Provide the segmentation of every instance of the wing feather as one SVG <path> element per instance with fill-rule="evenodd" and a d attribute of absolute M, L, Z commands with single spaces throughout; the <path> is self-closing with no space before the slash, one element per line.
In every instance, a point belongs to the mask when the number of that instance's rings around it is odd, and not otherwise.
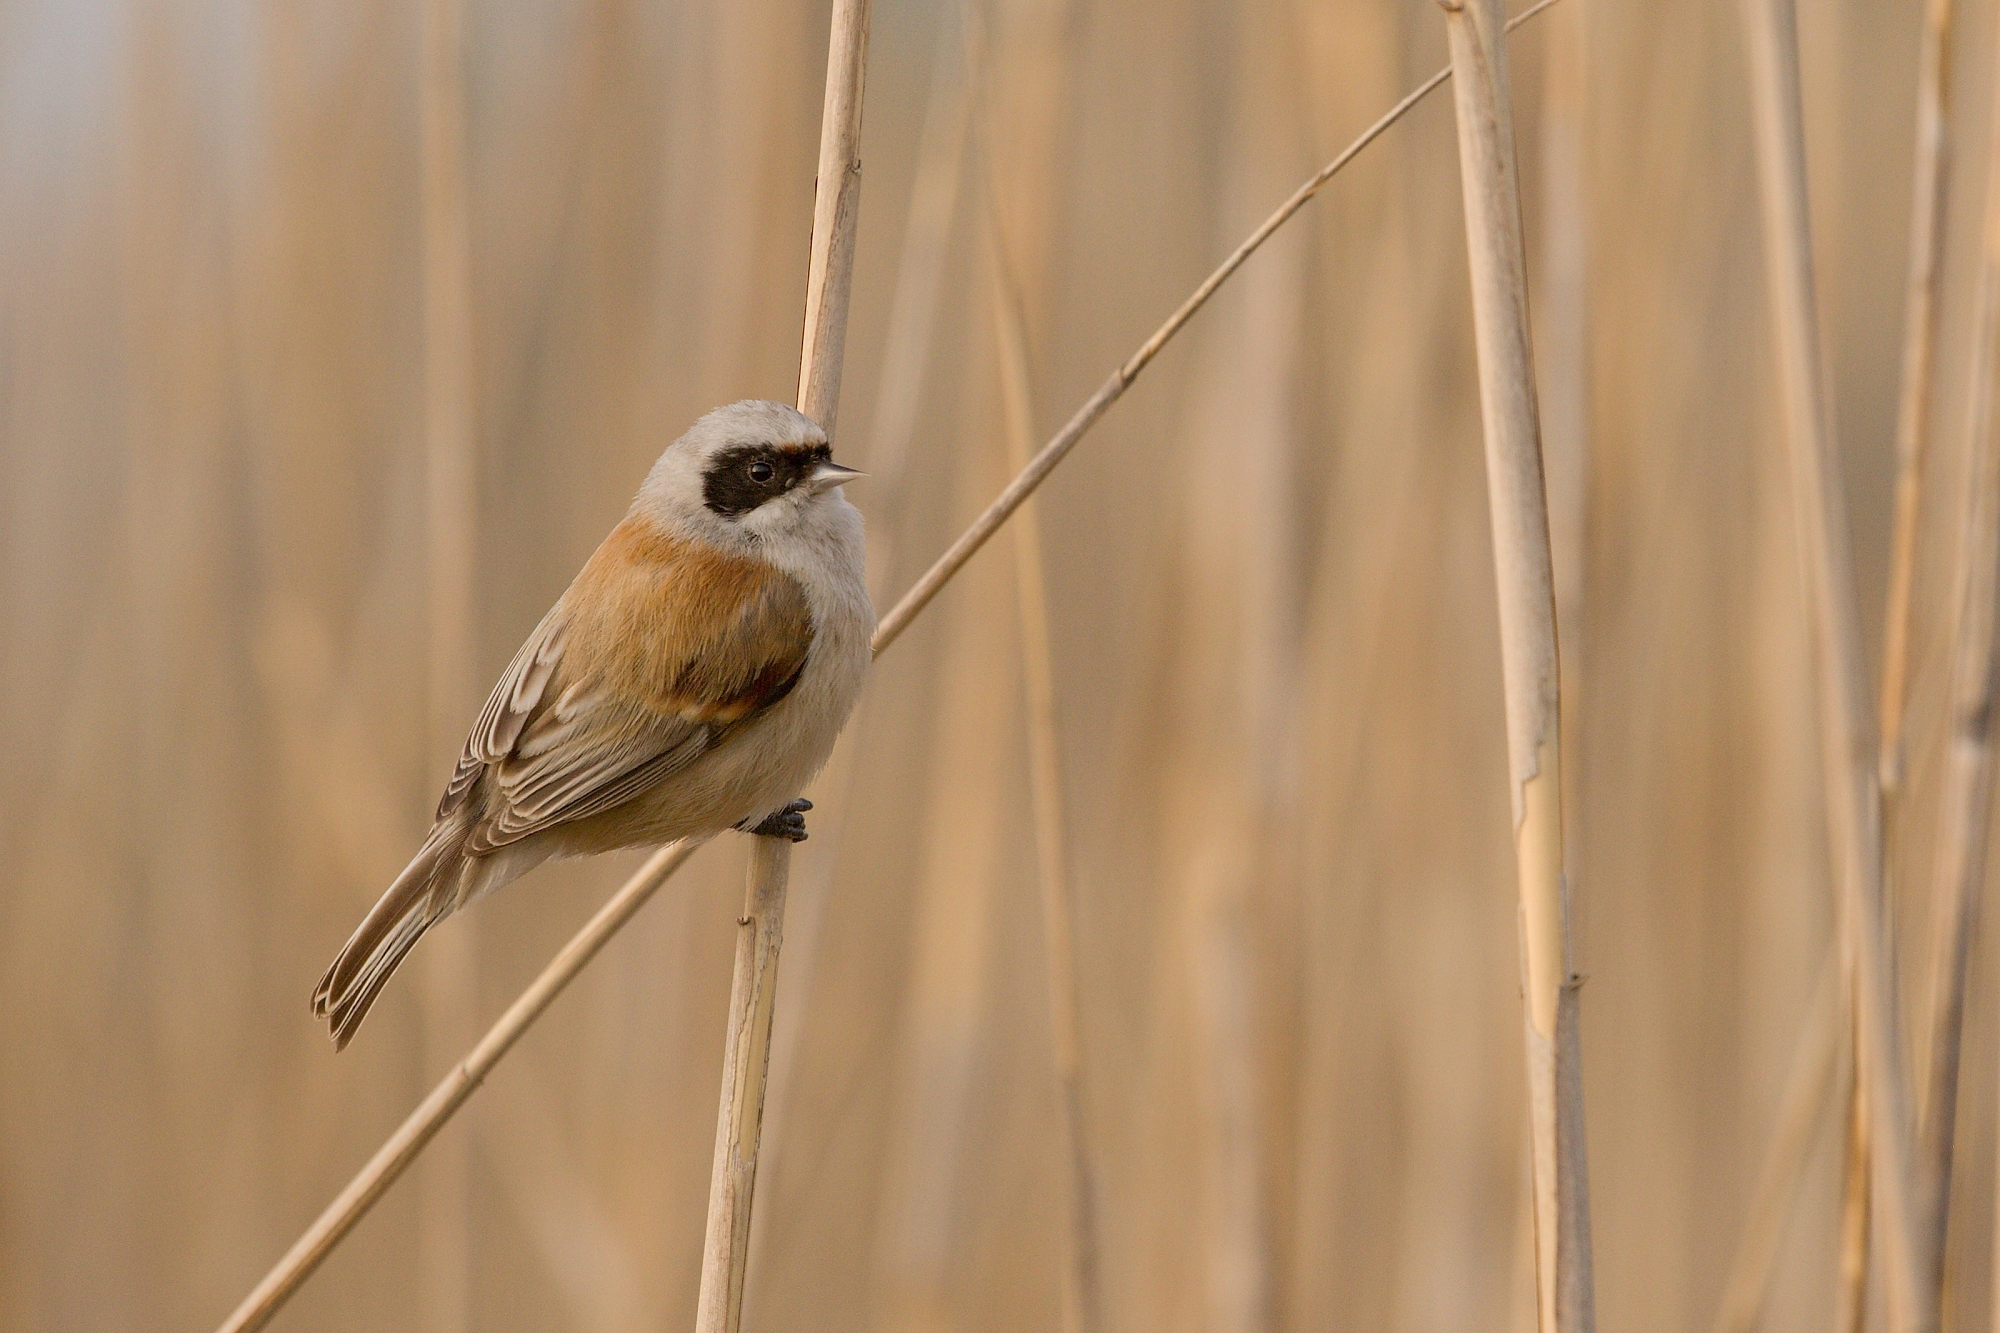
<path fill-rule="evenodd" d="M 515 656 L 478 717 L 440 807 L 440 818 L 481 797 L 467 851 L 482 854 L 555 826 L 608 811 L 646 791 L 701 756 L 790 692 L 803 672 L 813 639 L 810 606 L 798 581 L 759 561 L 728 556 L 662 536 L 629 518 L 619 526 Z"/>

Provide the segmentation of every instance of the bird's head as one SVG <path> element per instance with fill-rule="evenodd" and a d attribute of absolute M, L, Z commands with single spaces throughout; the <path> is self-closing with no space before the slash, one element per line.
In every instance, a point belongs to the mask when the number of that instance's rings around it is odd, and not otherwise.
<path fill-rule="evenodd" d="M 791 407 L 764 400 L 745 400 L 709 411 L 661 455 L 640 491 L 638 503 L 654 519 L 703 534 L 726 546 L 754 545 L 807 536 L 831 516 L 831 510 L 847 508 L 839 487 L 862 473 L 833 461 L 826 435 L 816 423 Z"/>

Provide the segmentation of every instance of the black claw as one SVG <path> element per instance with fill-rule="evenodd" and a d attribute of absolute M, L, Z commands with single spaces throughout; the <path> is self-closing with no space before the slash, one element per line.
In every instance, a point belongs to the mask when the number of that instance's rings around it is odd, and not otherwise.
<path fill-rule="evenodd" d="M 805 812 L 814 808 L 809 800 L 800 798 L 768 816 L 753 827 L 745 828 L 743 824 L 736 826 L 741 830 L 760 836 L 786 838 L 795 843 L 805 841 L 808 836 L 805 823 Z"/>

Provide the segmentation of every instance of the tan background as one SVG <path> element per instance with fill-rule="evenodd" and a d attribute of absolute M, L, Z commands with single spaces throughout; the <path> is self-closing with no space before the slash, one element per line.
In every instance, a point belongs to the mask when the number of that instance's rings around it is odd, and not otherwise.
<path fill-rule="evenodd" d="M 312 981 L 417 841 L 446 760 L 426 729 L 463 730 L 492 676 L 623 507 L 651 457 L 711 404 L 794 392 L 826 9 L 782 0 L 471 4 L 466 67 L 477 513 L 476 689 L 428 717 L 417 4 L 14 2 L 0 8 L 0 1019 L 0 1329 L 205 1329 L 220 1319 L 454 1057 L 423 1037 L 421 962 L 338 1059 L 306 1013 Z M 1090 1148 L 1099 1166 L 1106 1303 L 1114 1330 L 1520 1329 L 1528 1300 L 1523 1089 L 1497 643 L 1450 100 L 1437 96 L 1389 134 L 1249 266 L 1055 476 L 1044 505 L 1080 938 Z M 1711 1317 L 1829 927 L 1806 643 L 1774 399 L 1738 11 L 1733 1 L 1567 0 L 1512 44 L 1564 601 L 1599 1308 L 1606 1330 L 1702 1329 Z M 1444 57 L 1442 19 L 1428 0 L 996 0 L 969 139 L 950 130 L 967 78 L 956 5 L 878 0 L 841 453 L 889 479 L 858 485 L 885 607 L 1006 477 L 986 256 L 993 201 L 1026 307 L 1039 432 L 1046 435 L 1268 208 Z M 1061 1218 L 1010 541 L 977 560 L 878 671 L 797 861 L 747 1328 L 1050 1328 Z M 673 1329 L 692 1319 L 742 845 L 725 838 L 650 904 L 445 1132 L 466 1164 L 472 1329 Z M 1871 643 L 1883 587 L 1918 7 L 1801 0 L 1820 273 Z M 416 1177 L 371 1215 L 275 1327 L 432 1330 Z M 488 1022 L 634 861 L 548 868 L 446 928 L 477 939 L 465 1024 Z M 1993 17 L 1964 0 L 1935 495 L 1955 495 Z M 1906 977 L 1920 971 L 1954 502 L 1927 512 L 1913 806 L 1902 835 Z M 1976 977 L 1954 1257 L 1965 1328 L 1985 1319 L 1994 1153 L 1992 1000 Z M 1828 1323 L 1836 1191 L 1830 1118 L 1774 1290 L 1772 1328 Z M 910 252 L 913 182 L 958 180 L 936 265 Z"/>

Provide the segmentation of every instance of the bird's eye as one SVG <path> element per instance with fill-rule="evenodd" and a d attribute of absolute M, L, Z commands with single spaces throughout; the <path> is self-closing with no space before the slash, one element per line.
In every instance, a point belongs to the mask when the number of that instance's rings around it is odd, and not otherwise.
<path fill-rule="evenodd" d="M 763 483 L 770 481 L 775 473 L 771 463 L 759 461 L 751 464 L 748 469 L 748 475 L 754 482 Z"/>

